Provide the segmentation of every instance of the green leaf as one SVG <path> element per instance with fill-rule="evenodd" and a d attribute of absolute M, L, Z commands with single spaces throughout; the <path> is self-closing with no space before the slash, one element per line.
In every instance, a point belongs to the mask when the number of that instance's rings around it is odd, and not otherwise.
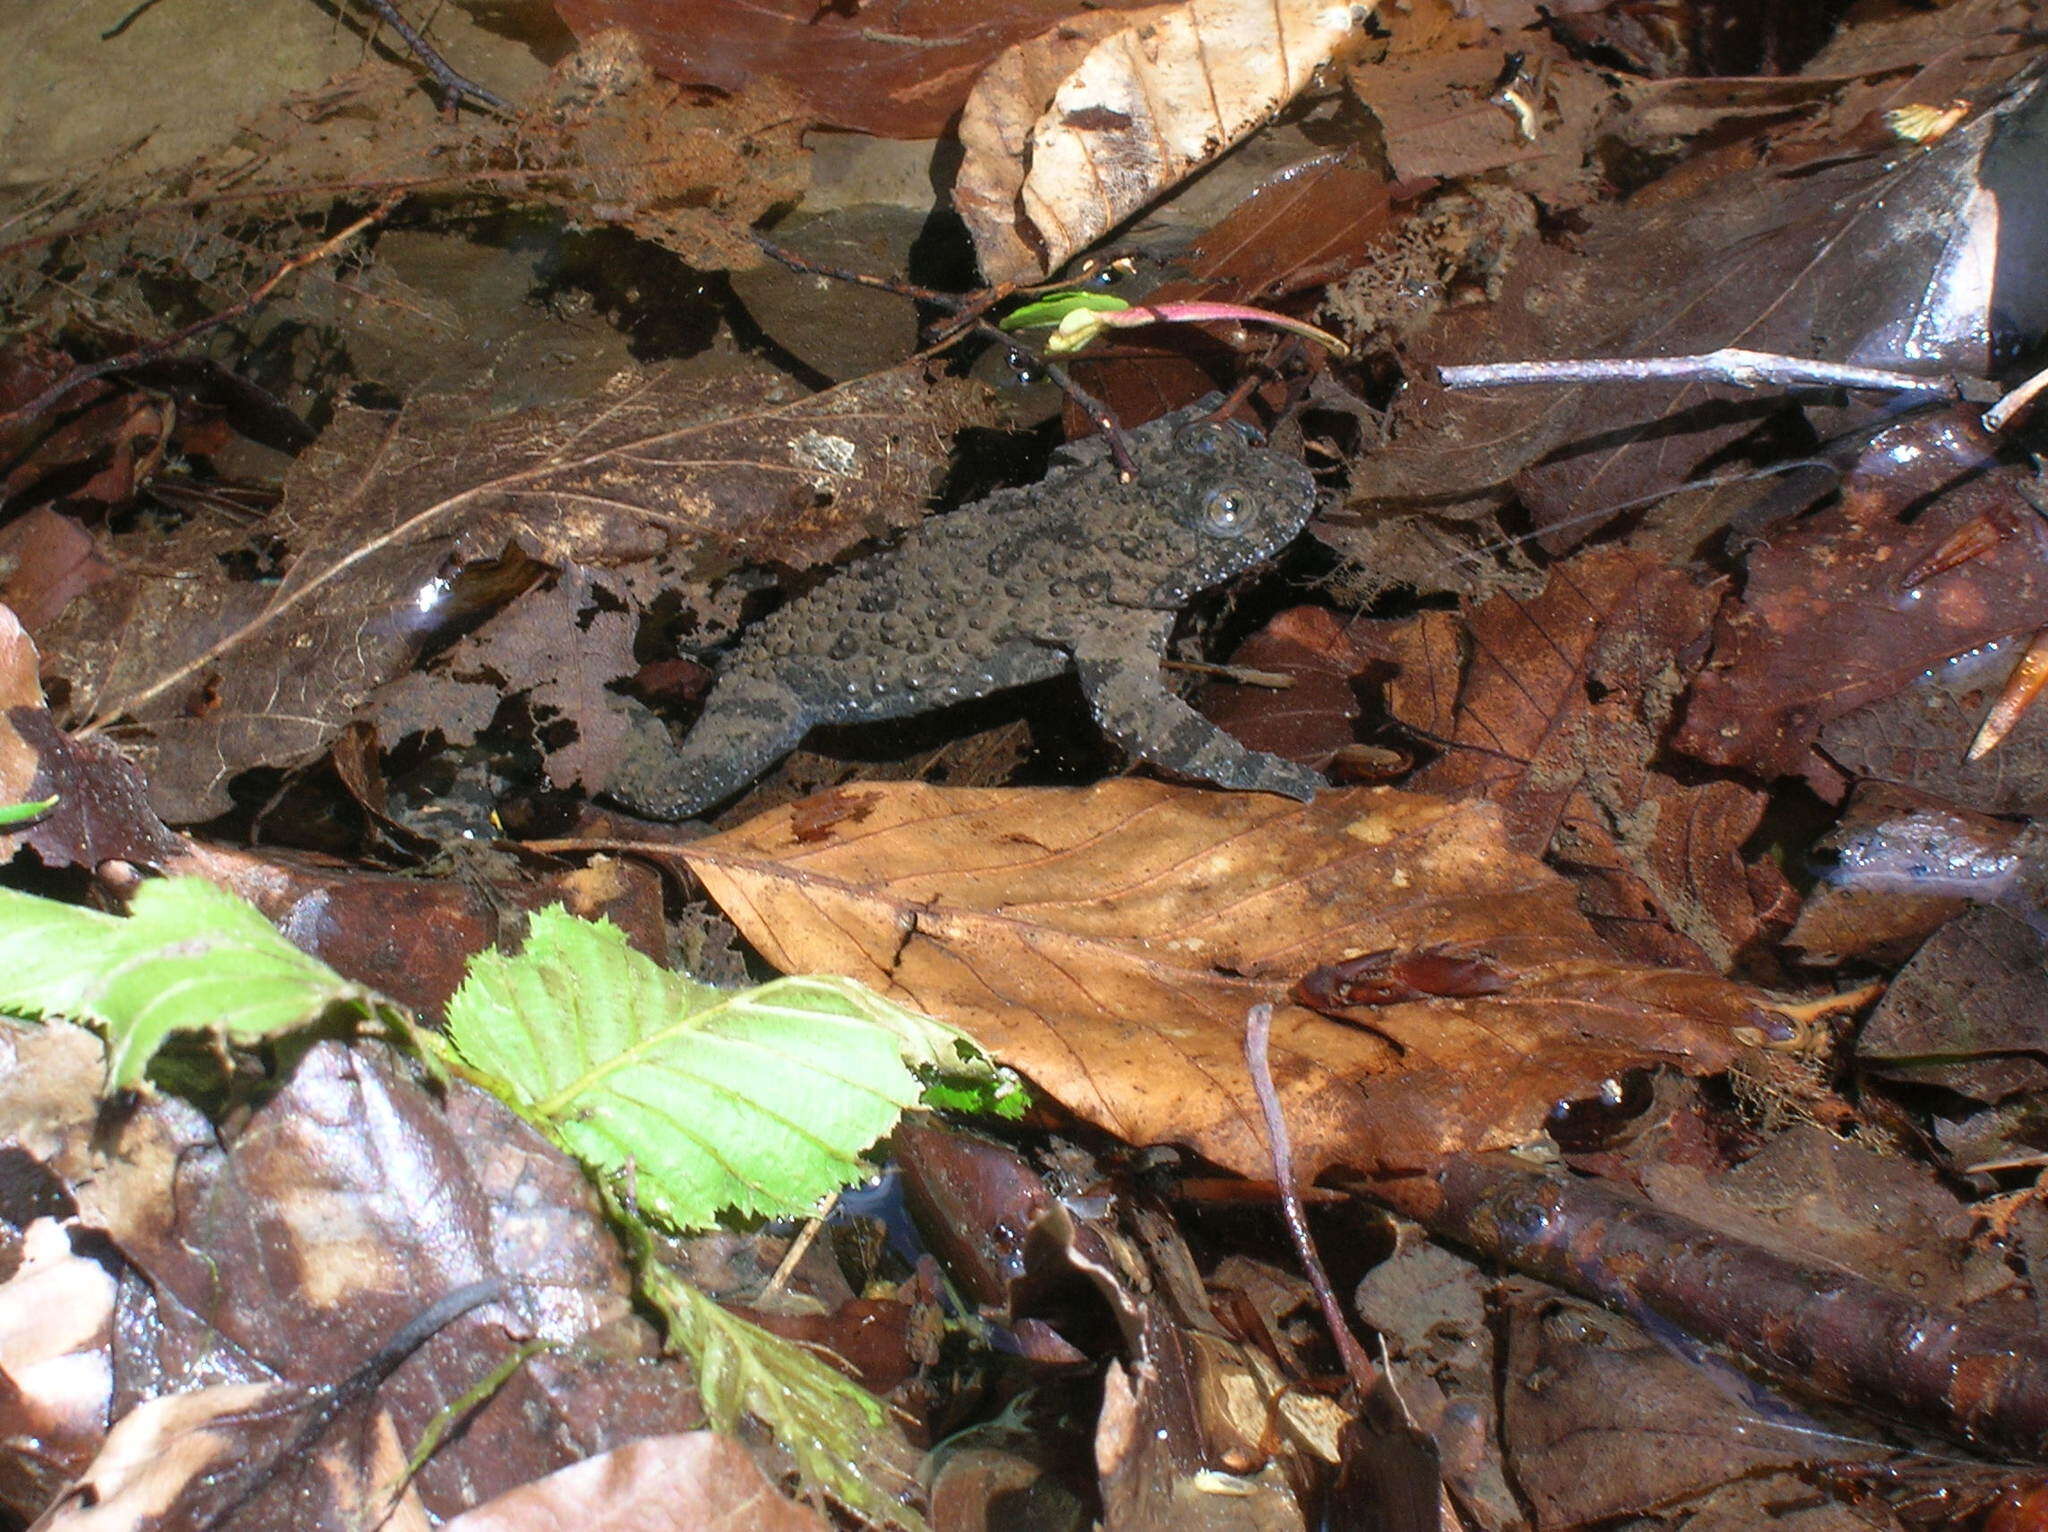
<path fill-rule="evenodd" d="M 107 1035 L 109 1087 L 132 1088 L 167 1038 L 177 1032 L 209 1032 L 235 1042 L 255 1042 L 315 1021 L 342 1007 L 367 1015 L 381 1003 L 374 991 L 343 979 L 324 964 L 291 945 L 254 906 L 200 878 L 175 878 L 141 884 L 124 918 L 9 890 L 0 890 L 0 1010 L 28 1016 L 60 1016 L 97 1025 Z"/>
<path fill-rule="evenodd" d="M 901 1502 L 917 1485 L 880 1401 L 831 1366 L 788 1341 L 734 1315 L 660 1265 L 649 1255 L 641 1264 L 643 1289 L 664 1315 L 670 1344 L 689 1355 L 708 1422 L 719 1432 L 733 1433 L 743 1412 L 756 1416 L 791 1456 L 806 1486 L 824 1491 L 872 1523 L 923 1532 L 924 1521 Z"/>
<path fill-rule="evenodd" d="M 1006 333 L 1022 329 L 1057 326 L 1070 314 L 1076 312 L 1119 312 L 1131 307 L 1126 300 L 1102 292 L 1069 290 L 1049 294 L 1022 305 L 1001 319 L 998 326 Z"/>
<path fill-rule="evenodd" d="M 616 1176 L 631 1203 L 681 1230 L 709 1226 L 728 1207 L 747 1215 L 794 1216 L 867 1172 L 860 1157 L 920 1098 L 919 1067 L 954 1076 L 976 1070 L 965 1034 L 897 1006 L 850 980 L 789 977 L 740 992 L 725 992 L 661 968 L 631 948 L 617 928 L 550 909 L 535 913 L 521 954 L 480 953 L 446 1013 L 455 1051 L 504 1099 L 600 1174 Z"/>
<path fill-rule="evenodd" d="M 0 829 L 32 821 L 56 806 L 60 799 L 56 794 L 39 801 L 0 806 Z"/>

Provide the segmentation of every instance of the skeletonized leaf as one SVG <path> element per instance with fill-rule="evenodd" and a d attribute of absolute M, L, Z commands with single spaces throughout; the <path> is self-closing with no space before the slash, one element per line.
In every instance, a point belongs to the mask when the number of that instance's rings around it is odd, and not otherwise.
<path fill-rule="evenodd" d="M 972 233 L 985 275 L 991 282 L 1036 280 L 1233 145 L 1299 94 L 1374 5 L 1313 0 L 1190 0 L 1118 17 L 1113 28 L 1097 17 L 1085 22 L 1092 42 L 1076 60 L 1069 52 L 1080 29 L 1067 25 L 1005 51 L 978 80 L 962 114 L 960 136 L 966 151 L 955 199 Z"/>
<path fill-rule="evenodd" d="M 0 1010 L 90 1021 L 108 1034 L 108 1083 L 115 1088 L 133 1087 L 171 1033 L 209 1031 L 232 1041 L 254 1042 L 315 1020 L 341 1006 L 367 1014 L 378 999 L 374 991 L 346 980 L 287 941 L 255 907 L 201 879 L 176 878 L 142 884 L 126 919 L 5 889 L 0 891 Z"/>
<path fill-rule="evenodd" d="M 680 1228 L 708 1226 L 724 1208 L 773 1216 L 797 1214 L 862 1174 L 861 1157 L 921 1095 L 918 1067 L 958 1074 L 971 1068 L 958 1051 L 966 1036 L 839 978 L 790 978 L 738 992 L 723 991 L 661 968 L 631 948 L 617 928 L 552 909 L 536 912 L 520 955 L 482 954 L 447 1009 L 450 1036 L 464 1060 L 490 1074 L 510 1102 L 598 1172 L 631 1172 L 634 1202 Z"/>

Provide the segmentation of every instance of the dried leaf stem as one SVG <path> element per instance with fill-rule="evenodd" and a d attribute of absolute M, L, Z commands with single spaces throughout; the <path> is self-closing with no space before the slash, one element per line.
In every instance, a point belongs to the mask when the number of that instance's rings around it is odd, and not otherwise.
<path fill-rule="evenodd" d="M 1381 1382 L 1379 1373 L 1353 1334 L 1311 1237 L 1294 1173 L 1291 1141 L 1271 1073 L 1269 1057 L 1272 1005 L 1263 1003 L 1250 1008 L 1246 1020 L 1244 1051 L 1250 1078 L 1267 1127 L 1269 1144 L 1284 1220 L 1345 1368 L 1361 1399 L 1372 1397 Z"/>

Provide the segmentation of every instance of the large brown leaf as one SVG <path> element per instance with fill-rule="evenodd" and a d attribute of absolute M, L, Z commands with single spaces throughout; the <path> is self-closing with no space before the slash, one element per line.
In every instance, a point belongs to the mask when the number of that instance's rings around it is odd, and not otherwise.
<path fill-rule="evenodd" d="M 1076 1112 L 1135 1143 L 1181 1141 L 1241 1174 L 1271 1175 L 1268 1154 L 1240 1052 L 1245 1013 L 1254 1003 L 1277 1002 L 1272 1058 L 1307 1176 L 1335 1162 L 1373 1173 L 1415 1167 L 1450 1152 L 1507 1146 L 1535 1139 L 1551 1106 L 1629 1068 L 1662 1064 L 1711 1073 L 1735 1053 L 1731 1028 L 1759 1020 L 1750 992 L 1710 976 L 1624 964 L 1604 954 L 1561 879 L 1510 845 L 1496 808 L 1380 789 L 1326 792 L 1310 805 L 1122 779 L 1084 790 L 948 790 L 910 783 L 842 790 L 761 817 L 686 849 L 686 860 L 747 937 L 781 969 L 847 973 L 964 1027 Z M 1319 966 L 1367 952 L 1442 946 L 1480 958 L 1507 981 L 1498 993 L 1357 1008 L 1339 1020 L 1285 1002 L 1290 987 Z"/>

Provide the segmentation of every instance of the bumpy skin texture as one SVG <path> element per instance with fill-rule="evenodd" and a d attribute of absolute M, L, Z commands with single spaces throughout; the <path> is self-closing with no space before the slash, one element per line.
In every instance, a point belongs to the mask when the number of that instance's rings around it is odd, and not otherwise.
<path fill-rule="evenodd" d="M 1323 779 L 1305 767 L 1245 748 L 1179 700 L 1165 687 L 1158 668 L 1179 609 L 1193 596 L 1273 556 L 1299 533 L 1314 507 L 1313 481 L 1299 462 L 1256 446 L 1236 427 L 1206 422 L 1198 405 L 1128 435 L 1140 475 L 1124 484 L 1099 439 L 1060 450 L 1046 478 L 921 523 L 901 544 L 844 570 L 750 629 L 714 687 L 702 716 L 678 747 L 651 713 L 638 717 L 639 738 L 607 791 L 620 804 L 649 817 L 681 820 L 738 793 L 817 726 L 903 717 L 1076 670 L 1100 727 L 1131 754 L 1178 774 L 1229 787 L 1311 797 Z"/>

